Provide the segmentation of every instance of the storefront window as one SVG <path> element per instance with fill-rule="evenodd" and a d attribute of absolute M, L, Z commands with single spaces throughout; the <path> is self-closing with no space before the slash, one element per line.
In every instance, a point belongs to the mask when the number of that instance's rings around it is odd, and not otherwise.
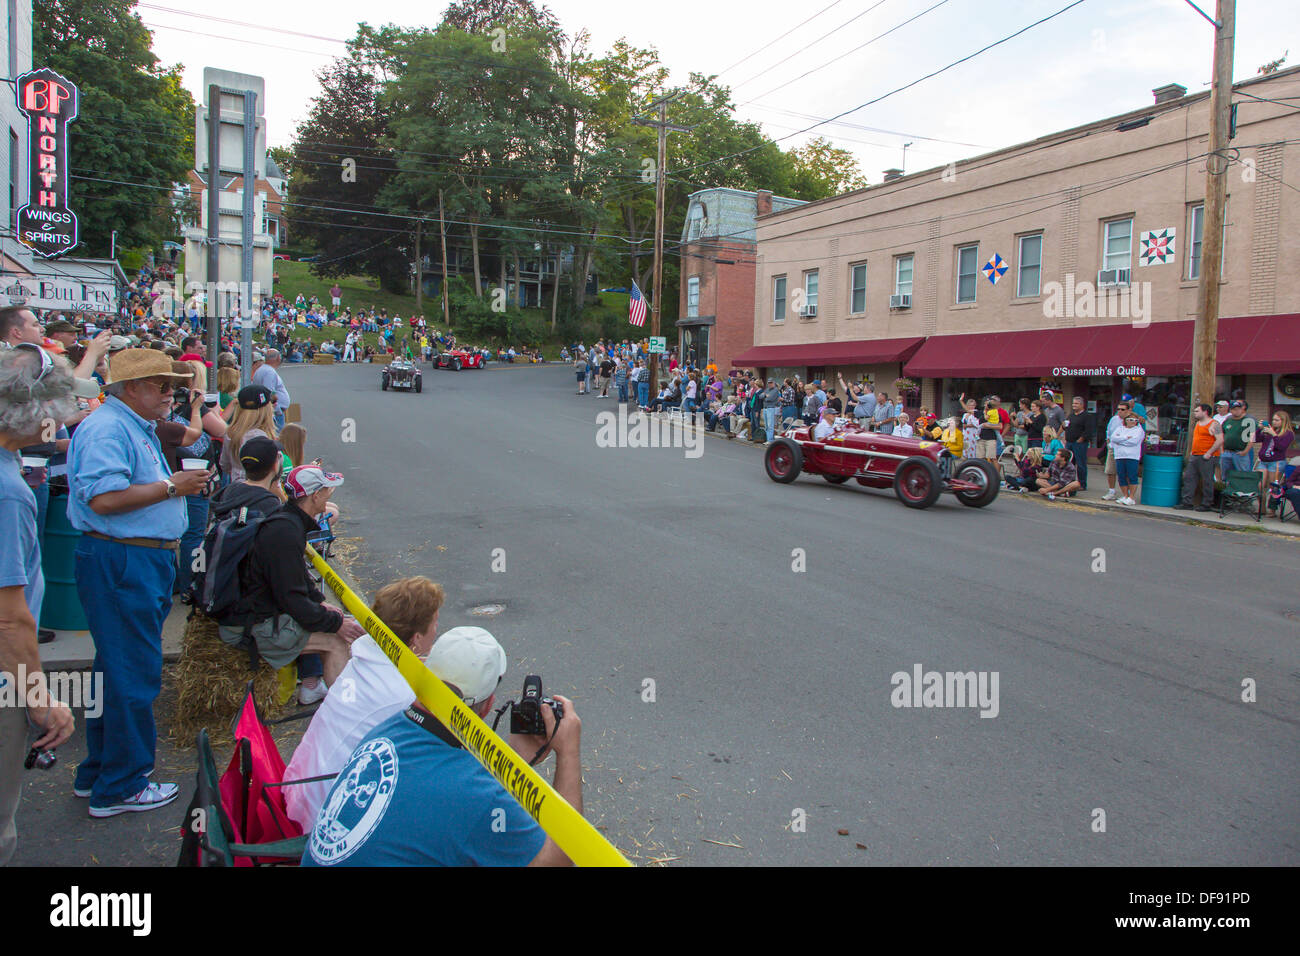
<path fill-rule="evenodd" d="M 1178 440 L 1185 433 L 1190 419 L 1191 389 L 1191 378 L 1186 376 L 1165 377 L 1157 376 L 1148 376 L 1143 378 L 1121 378 L 1121 387 L 1123 394 L 1133 395 L 1146 410 L 1149 434 L 1153 429 L 1164 440 Z"/>
<path fill-rule="evenodd" d="M 1038 399 L 1040 379 L 981 379 L 943 379 L 943 390 L 938 413 L 943 417 L 960 414 L 960 396 L 964 393 L 967 398 L 976 398 L 977 408 L 982 409 L 984 401 L 988 396 L 997 395 L 1003 407 L 1011 411 L 1018 408 L 1020 398 Z"/>

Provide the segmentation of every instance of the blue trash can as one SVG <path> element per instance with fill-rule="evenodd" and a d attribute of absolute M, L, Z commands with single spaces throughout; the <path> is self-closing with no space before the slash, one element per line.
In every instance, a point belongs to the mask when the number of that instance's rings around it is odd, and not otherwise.
<path fill-rule="evenodd" d="M 75 570 L 75 553 L 81 533 L 70 524 L 67 513 L 68 498 L 65 493 L 50 496 L 42 545 L 42 567 L 45 579 L 45 592 L 40 615 L 40 627 L 53 630 L 74 631 L 88 630 L 88 623 L 77 592 Z"/>
<path fill-rule="evenodd" d="M 1146 454 L 1143 459 L 1140 503 L 1144 505 L 1174 507 L 1179 503 L 1181 492 L 1183 461 L 1182 455 L 1154 454 Z"/>

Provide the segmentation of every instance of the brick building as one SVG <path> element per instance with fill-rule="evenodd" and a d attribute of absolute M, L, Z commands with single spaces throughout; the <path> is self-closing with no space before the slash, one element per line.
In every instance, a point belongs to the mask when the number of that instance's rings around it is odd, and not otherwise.
<path fill-rule="evenodd" d="M 691 355 L 702 367 L 710 358 L 724 371 L 730 368 L 734 357 L 752 346 L 755 285 L 755 224 L 757 217 L 803 205 L 802 201 L 773 196 L 770 191 L 750 192 L 726 188 L 711 188 L 693 193 L 689 198 L 688 212 L 681 238 L 681 282 L 678 326 L 682 355 Z"/>
<path fill-rule="evenodd" d="M 881 184 L 761 218 L 757 225 L 754 347 L 739 357 L 741 364 L 828 377 L 867 375 L 892 396 L 900 376 L 914 383 L 907 402 L 952 414 L 959 394 L 1033 398 L 1044 387 L 1083 397 L 1104 417 L 1123 393 L 1141 396 L 1164 438 L 1178 439 L 1189 416 L 1192 335 L 1200 275 L 1209 97 L 1172 84 L 1154 91 L 1153 104 L 951 165 L 887 179 Z M 1235 84 L 1236 134 L 1231 144 L 1218 350 L 1218 395 L 1246 397 L 1254 414 L 1281 407 L 1300 414 L 1300 212 L 1300 191 L 1287 187 L 1300 160 L 1300 97 L 1300 68 L 1294 68 Z"/>

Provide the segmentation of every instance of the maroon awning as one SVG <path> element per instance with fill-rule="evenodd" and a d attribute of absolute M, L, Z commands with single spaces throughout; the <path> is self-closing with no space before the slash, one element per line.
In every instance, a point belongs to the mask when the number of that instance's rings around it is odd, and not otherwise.
<path fill-rule="evenodd" d="M 753 347 L 732 359 L 732 367 L 759 367 L 763 368 L 878 364 L 907 361 L 925 341 L 924 337 L 901 338 Z"/>
<path fill-rule="evenodd" d="M 1194 321 L 1157 322 L 1141 328 L 1130 324 L 939 336 L 929 337 L 906 364 L 905 373 L 910 376 L 938 378 L 971 377 L 997 378 L 1150 375 L 1185 375 L 1191 372 Z M 1224 318 L 1219 321 L 1217 367 L 1219 374 L 1270 374 L 1300 370 L 1300 314 Z"/>

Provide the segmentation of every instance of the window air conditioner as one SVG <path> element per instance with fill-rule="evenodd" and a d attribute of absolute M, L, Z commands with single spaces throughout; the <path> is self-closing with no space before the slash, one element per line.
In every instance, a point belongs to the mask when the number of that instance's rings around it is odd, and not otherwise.
<path fill-rule="evenodd" d="M 817 305 L 805 305 L 800 311 L 800 316 L 811 318 L 817 315 Z"/>
<path fill-rule="evenodd" d="M 911 294 L 891 294 L 888 306 L 892 309 L 906 309 L 911 307 Z"/>
<path fill-rule="evenodd" d="M 1131 281 L 1131 269 L 1104 269 L 1098 271 L 1097 280 L 1097 288 L 1103 288 L 1129 285 Z"/>

